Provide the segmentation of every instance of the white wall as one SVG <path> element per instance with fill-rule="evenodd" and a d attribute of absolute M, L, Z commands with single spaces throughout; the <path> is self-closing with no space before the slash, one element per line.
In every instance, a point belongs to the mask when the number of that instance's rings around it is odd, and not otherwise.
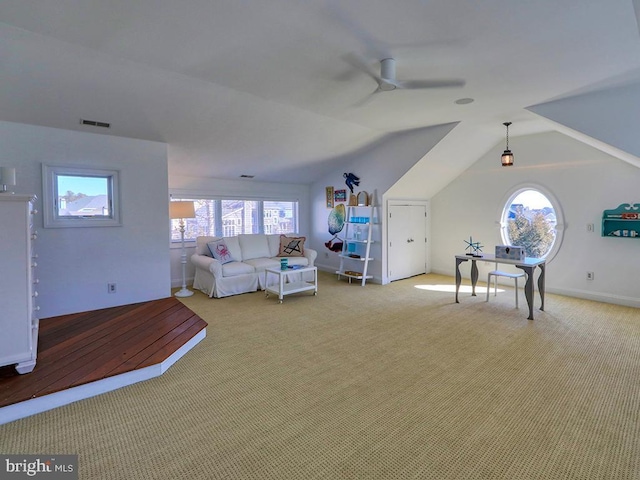
<path fill-rule="evenodd" d="M 16 193 L 34 194 L 38 196 L 37 209 L 42 213 L 42 163 L 116 169 L 120 171 L 122 226 L 118 227 L 44 229 L 41 213 L 36 215 L 35 224 L 39 234 L 34 248 L 39 257 L 36 275 L 39 279 L 37 304 L 41 307 L 39 316 L 43 318 L 162 298 L 170 296 L 168 237 L 169 239 L 167 160 L 165 144 L 101 135 L 4 122 L 0 122 L 0 165 L 16 167 L 17 177 Z M 117 283 L 116 294 L 107 294 L 107 283 Z"/>
<path fill-rule="evenodd" d="M 310 214 L 309 185 L 259 182 L 252 179 L 238 180 L 226 180 L 204 177 L 193 177 L 173 175 L 169 179 L 170 194 L 182 194 L 197 197 L 201 195 L 226 196 L 232 198 L 298 201 L 299 225 L 299 234 L 308 237 L 311 223 Z M 181 249 L 180 243 L 173 243 L 171 247 L 171 282 L 174 287 L 180 286 L 182 282 Z M 194 253 L 195 247 L 193 242 L 185 242 L 187 257 L 186 272 L 187 284 L 191 285 L 196 271 L 188 258 Z"/>
<path fill-rule="evenodd" d="M 640 107 L 640 83 L 616 88 L 611 88 L 569 97 L 530 107 L 529 110 L 560 124 L 602 142 L 607 146 L 613 146 L 636 157 L 640 156 L 640 137 L 637 133 L 638 111 Z"/>
<path fill-rule="evenodd" d="M 311 185 L 312 219 L 311 246 L 318 251 L 317 265 L 321 270 L 334 271 L 338 269 L 340 260 L 337 253 L 331 251 L 324 245 L 333 237 L 328 231 L 328 216 L 331 210 L 326 207 L 325 194 L 325 187 L 332 186 L 336 189 L 347 189 L 347 196 L 350 192 L 345 184 L 344 173 L 351 172 L 361 178 L 360 185 L 354 188 L 354 193 L 361 191 L 375 194 L 375 203 L 378 207 L 378 216 L 382 224 L 378 229 L 384 238 L 384 221 L 386 209 L 383 199 L 386 191 L 392 186 L 454 128 L 456 124 L 446 124 L 432 127 L 417 129 L 396 133 L 385 137 L 378 143 L 363 151 L 359 151 L 336 161 L 332 172 L 319 179 Z M 383 242 L 372 245 L 371 255 L 376 259 L 369 264 L 369 271 L 374 277 L 374 282 L 383 283 L 384 253 L 382 248 Z"/>
<path fill-rule="evenodd" d="M 602 212 L 606 209 L 616 208 L 621 203 L 640 203 L 640 169 L 559 133 L 545 133 L 529 136 L 512 138 L 510 145 L 515 154 L 515 166 L 507 168 L 500 166 L 501 145 L 497 146 L 473 165 L 433 198 L 431 204 L 432 272 L 454 275 L 455 269 L 454 255 L 465 251 L 464 240 L 471 236 L 485 246 L 484 251 L 492 253 L 496 244 L 501 244 L 498 221 L 508 194 L 513 187 L 530 182 L 540 185 L 556 197 L 564 213 L 565 223 L 564 240 L 556 257 L 547 265 L 547 291 L 620 304 L 640 306 L 640 284 L 638 280 L 640 239 L 605 238 L 600 236 Z M 493 266 L 479 261 L 480 279 L 486 281 L 486 273 Z M 469 278 L 469 267 L 462 263 L 461 270 L 464 277 Z M 595 280 L 586 280 L 586 271 L 595 271 Z M 587 232 L 587 224 L 595 224 L 595 232 Z"/>

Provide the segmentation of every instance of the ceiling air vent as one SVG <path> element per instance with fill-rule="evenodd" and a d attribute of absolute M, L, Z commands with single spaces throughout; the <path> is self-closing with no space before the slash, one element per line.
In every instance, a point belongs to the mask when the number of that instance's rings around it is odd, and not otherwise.
<path fill-rule="evenodd" d="M 254 175 L 251 175 L 244 174 L 240 175 L 240 178 L 250 178 L 248 179 L 254 178 Z"/>
<path fill-rule="evenodd" d="M 90 120 L 82 119 L 80 119 L 80 124 L 90 126 L 104 128 L 110 128 L 111 124 L 109 123 Z"/>

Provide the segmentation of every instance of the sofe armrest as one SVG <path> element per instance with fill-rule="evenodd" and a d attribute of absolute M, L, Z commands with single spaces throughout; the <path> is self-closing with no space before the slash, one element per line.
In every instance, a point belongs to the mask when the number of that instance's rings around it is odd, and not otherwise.
<path fill-rule="evenodd" d="M 317 256 L 317 252 L 314 250 L 309 248 L 305 248 L 304 251 L 304 255 L 308 260 L 309 266 L 314 266 L 314 263 Z"/>
<path fill-rule="evenodd" d="M 211 272 L 214 277 L 222 277 L 222 264 L 217 260 L 213 258 L 203 255 L 195 254 L 191 256 L 191 262 L 197 267 Z"/>

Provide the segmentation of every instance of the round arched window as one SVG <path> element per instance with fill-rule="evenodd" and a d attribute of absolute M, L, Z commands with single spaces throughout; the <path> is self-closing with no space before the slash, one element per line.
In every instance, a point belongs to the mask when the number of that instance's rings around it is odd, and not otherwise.
<path fill-rule="evenodd" d="M 538 186 L 527 186 L 518 188 L 510 194 L 504 205 L 500 224 L 502 240 L 506 245 L 525 247 L 525 256 L 536 258 L 545 258 L 549 261 L 556 254 L 562 241 L 563 223 L 561 211 L 557 202 L 550 193 Z"/>

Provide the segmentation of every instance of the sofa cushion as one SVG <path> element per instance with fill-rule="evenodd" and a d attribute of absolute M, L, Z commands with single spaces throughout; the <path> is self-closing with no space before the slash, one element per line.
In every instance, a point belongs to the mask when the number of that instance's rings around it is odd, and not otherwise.
<path fill-rule="evenodd" d="M 222 237 L 210 236 L 198 236 L 196 239 L 196 248 L 195 253 L 200 255 L 204 255 L 209 257 L 213 256 L 212 255 L 207 243 L 218 240 Z"/>
<path fill-rule="evenodd" d="M 251 259 L 244 261 L 250 265 L 254 268 L 256 272 L 261 273 L 267 268 L 275 268 L 280 269 L 280 259 L 276 257 L 274 258 L 262 257 L 260 258 Z"/>
<path fill-rule="evenodd" d="M 224 264 L 235 261 L 235 259 L 229 250 L 225 239 L 220 239 L 207 243 L 212 256 L 221 263 Z"/>
<path fill-rule="evenodd" d="M 242 261 L 244 258 L 243 252 L 239 243 L 238 236 L 232 237 L 224 237 L 227 247 L 233 257 L 236 261 Z"/>
<path fill-rule="evenodd" d="M 280 257 L 299 257 L 304 256 L 304 243 L 307 237 L 289 237 L 285 235 L 281 235 L 280 240 L 280 247 L 278 255 Z"/>
<path fill-rule="evenodd" d="M 227 263 L 222 266 L 222 272 L 224 277 L 231 277 L 246 274 L 256 273 L 254 267 L 248 264 L 241 262 L 236 261 L 234 262 Z"/>
<path fill-rule="evenodd" d="M 307 266 L 309 265 L 309 261 L 307 257 L 288 257 L 288 266 Z M 282 257 L 275 257 L 272 259 L 278 262 L 278 266 L 280 265 L 280 261 Z"/>
<path fill-rule="evenodd" d="M 269 245 L 265 234 L 241 234 L 237 236 L 242 252 L 242 260 L 246 260 L 265 257 L 269 258 Z"/>
<path fill-rule="evenodd" d="M 272 257 L 270 258 L 259 258 L 247 260 L 244 262 L 250 265 L 254 268 L 256 272 L 262 274 L 266 268 L 271 268 L 280 269 L 281 265 L 281 257 Z M 308 259 L 305 257 L 289 257 L 288 266 L 308 266 Z"/>
<path fill-rule="evenodd" d="M 268 234 L 267 237 L 269 248 L 269 257 L 274 257 L 278 256 L 280 249 L 280 234 Z"/>

